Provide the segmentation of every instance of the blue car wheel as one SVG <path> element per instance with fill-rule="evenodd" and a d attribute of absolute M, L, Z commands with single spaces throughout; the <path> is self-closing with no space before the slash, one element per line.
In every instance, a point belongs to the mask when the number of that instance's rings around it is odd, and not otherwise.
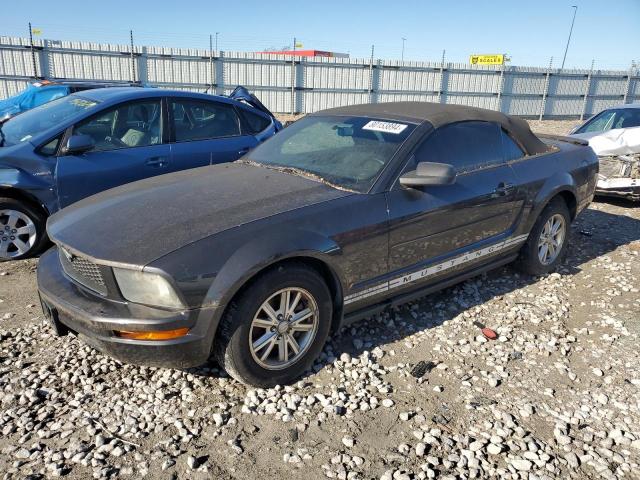
<path fill-rule="evenodd" d="M 0 197 L 0 261 L 15 260 L 29 257 L 39 252 L 46 241 L 46 235 L 45 228 L 46 220 L 43 214 L 36 209 L 22 202 L 12 198 Z"/>

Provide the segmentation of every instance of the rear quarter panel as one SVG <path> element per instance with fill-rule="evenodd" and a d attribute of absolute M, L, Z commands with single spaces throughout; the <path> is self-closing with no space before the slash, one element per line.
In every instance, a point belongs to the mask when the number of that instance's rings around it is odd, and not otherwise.
<path fill-rule="evenodd" d="M 518 178 L 520 188 L 518 194 L 520 198 L 524 224 L 522 230 L 529 231 L 535 222 L 541 211 L 554 196 L 562 192 L 570 192 L 576 199 L 575 215 L 583 210 L 593 199 L 597 179 L 598 165 L 597 158 L 590 147 L 559 141 L 547 141 L 554 150 L 549 153 L 526 157 L 515 161 L 511 164 Z"/>

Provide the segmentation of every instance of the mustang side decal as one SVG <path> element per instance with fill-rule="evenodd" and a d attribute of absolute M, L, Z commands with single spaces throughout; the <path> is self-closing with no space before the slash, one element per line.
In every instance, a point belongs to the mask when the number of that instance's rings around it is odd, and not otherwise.
<path fill-rule="evenodd" d="M 425 268 L 415 272 L 409 273 L 347 296 L 344 299 L 344 304 L 349 304 L 378 294 L 440 273 L 454 267 L 517 245 L 526 241 L 528 234 L 523 234 L 477 250 L 467 252 L 437 264 Z"/>

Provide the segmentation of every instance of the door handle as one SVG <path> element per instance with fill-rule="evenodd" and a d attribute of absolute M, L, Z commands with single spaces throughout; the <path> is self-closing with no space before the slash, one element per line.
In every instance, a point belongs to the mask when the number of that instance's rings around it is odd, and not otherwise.
<path fill-rule="evenodd" d="M 163 167 L 167 165 L 168 164 L 168 160 L 164 157 L 152 157 L 145 162 L 147 166 L 160 167 L 158 168 Z"/>
<path fill-rule="evenodd" d="M 509 195 L 509 194 L 513 192 L 514 188 L 514 185 L 509 183 L 501 182 L 495 189 L 492 196 L 496 197 Z"/>

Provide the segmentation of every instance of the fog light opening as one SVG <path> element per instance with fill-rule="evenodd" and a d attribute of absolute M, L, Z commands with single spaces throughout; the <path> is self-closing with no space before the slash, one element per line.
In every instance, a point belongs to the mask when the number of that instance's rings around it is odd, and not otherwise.
<path fill-rule="evenodd" d="M 168 340 L 183 337 L 189 332 L 189 328 L 180 328 L 178 329 L 159 331 L 126 331 L 114 330 L 114 334 L 119 338 L 138 340 Z"/>

